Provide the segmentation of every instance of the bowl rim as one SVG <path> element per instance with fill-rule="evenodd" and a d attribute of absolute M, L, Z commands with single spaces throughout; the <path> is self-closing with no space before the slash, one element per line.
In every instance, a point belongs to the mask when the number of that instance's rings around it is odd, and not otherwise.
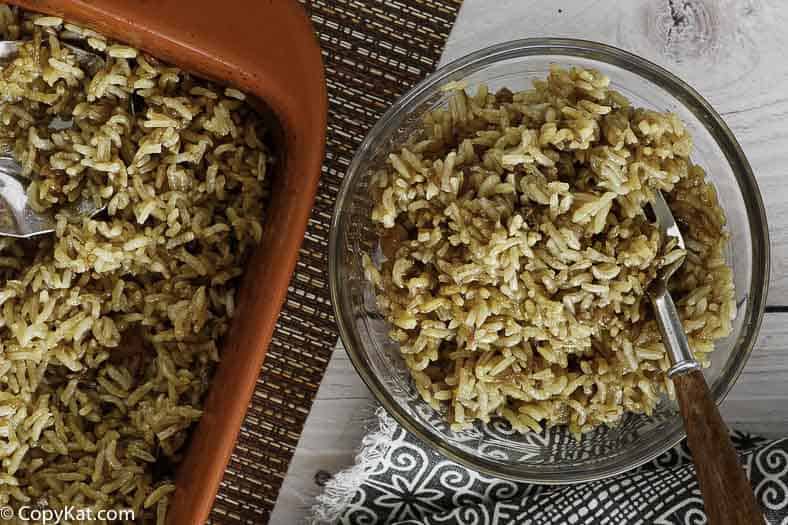
<path fill-rule="evenodd" d="M 737 360 L 723 371 L 711 389 L 717 405 L 722 402 L 738 378 L 753 350 L 765 311 L 770 272 L 770 251 L 768 225 L 763 201 L 750 165 L 740 145 L 723 119 L 697 91 L 666 69 L 646 59 L 611 45 L 582 39 L 541 37 L 514 40 L 486 47 L 456 59 L 439 68 L 411 89 L 386 111 L 368 133 L 356 152 L 341 184 L 332 217 L 329 241 L 329 282 L 332 303 L 341 341 L 356 371 L 377 400 L 395 421 L 421 441 L 447 458 L 469 469 L 491 476 L 518 482 L 560 485 L 598 480 L 617 475 L 635 468 L 653 459 L 679 443 L 686 436 L 682 425 L 672 439 L 660 443 L 661 439 L 652 439 L 647 443 L 649 451 L 633 461 L 576 472 L 562 472 L 556 477 L 546 477 L 515 465 L 489 467 L 478 462 L 487 460 L 455 449 L 433 438 L 426 429 L 410 415 L 400 410 L 377 376 L 363 363 L 364 359 L 353 343 L 353 328 L 347 324 L 340 310 L 340 291 L 344 283 L 340 282 L 338 263 L 343 217 L 343 206 L 356 180 L 362 160 L 380 137 L 386 136 L 391 123 L 408 114 L 412 108 L 423 102 L 445 83 L 462 79 L 496 62 L 530 56 L 549 55 L 570 58 L 587 58 L 625 69 L 666 90 L 698 118 L 723 152 L 740 189 L 747 213 L 749 232 L 753 245 L 753 266 L 745 317 L 746 322 L 735 344 L 739 348 Z"/>

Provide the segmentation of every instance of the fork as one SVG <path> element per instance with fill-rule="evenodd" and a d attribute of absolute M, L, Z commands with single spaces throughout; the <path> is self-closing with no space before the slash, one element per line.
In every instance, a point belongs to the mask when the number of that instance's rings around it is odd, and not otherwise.
<path fill-rule="evenodd" d="M 707 516 L 711 525 L 722 524 L 750 525 L 764 522 L 764 517 L 754 497 L 752 488 L 740 464 L 725 424 L 712 397 L 700 367 L 691 350 L 677 310 L 668 289 L 668 281 L 685 260 L 683 256 L 661 270 L 647 291 L 654 308 L 662 339 L 672 365 L 667 373 L 675 387 L 677 398 L 702 495 Z M 685 249 L 684 240 L 673 215 L 661 191 L 655 190 L 651 204 L 663 241 L 673 238 L 681 249 Z"/>

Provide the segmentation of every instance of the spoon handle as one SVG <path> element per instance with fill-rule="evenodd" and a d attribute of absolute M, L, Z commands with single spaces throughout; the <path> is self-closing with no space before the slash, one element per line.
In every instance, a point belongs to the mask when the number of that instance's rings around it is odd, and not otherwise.
<path fill-rule="evenodd" d="M 696 369 L 674 375 L 673 380 L 687 436 L 688 445 L 692 455 L 704 502 L 705 509 L 710 525 L 731 524 L 751 525 L 765 522 L 763 515 L 755 500 L 752 488 L 740 463 L 730 438 L 727 426 L 722 419 L 701 371 Z"/>
<path fill-rule="evenodd" d="M 700 365 L 695 358 L 691 350 L 677 309 L 667 288 L 667 284 L 664 278 L 658 280 L 649 288 L 648 293 L 654 308 L 656 319 L 668 357 L 672 366 L 667 372 L 668 376 L 672 378 L 676 374 L 691 370 L 700 370 Z"/>
<path fill-rule="evenodd" d="M 752 525 L 764 522 L 763 514 L 755 500 L 752 488 L 740 464 L 725 424 L 712 397 L 700 367 L 692 353 L 676 307 L 663 279 L 649 289 L 649 295 L 655 310 L 655 314 L 665 347 L 673 366 L 667 372 L 674 384 L 688 442 L 700 487 L 708 520 L 711 525 Z"/>

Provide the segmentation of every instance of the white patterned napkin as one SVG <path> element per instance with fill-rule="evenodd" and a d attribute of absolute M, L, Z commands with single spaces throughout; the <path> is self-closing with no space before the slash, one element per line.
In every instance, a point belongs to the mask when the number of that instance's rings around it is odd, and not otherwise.
<path fill-rule="evenodd" d="M 328 483 L 313 509 L 312 524 L 417 525 L 500 525 L 515 523 L 532 524 L 695 524 L 706 523 L 701 496 L 689 453 L 683 443 L 651 462 L 624 475 L 587 484 L 557 487 L 522 484 L 481 475 L 446 459 L 422 444 L 379 409 L 377 413 L 379 428 L 365 437 L 355 466 L 334 476 Z M 757 498 L 770 524 L 788 523 L 788 439 L 769 441 L 746 433 L 734 432 L 732 436 L 735 445 L 742 455 Z"/>

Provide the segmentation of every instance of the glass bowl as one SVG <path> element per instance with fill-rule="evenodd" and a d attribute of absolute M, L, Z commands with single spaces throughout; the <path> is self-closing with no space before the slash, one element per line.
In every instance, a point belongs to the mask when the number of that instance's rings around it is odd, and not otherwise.
<path fill-rule="evenodd" d="M 577 440 L 563 427 L 555 427 L 539 433 L 517 434 L 503 419 L 459 432 L 452 431 L 441 414 L 420 399 L 395 343 L 387 337 L 388 326 L 376 308 L 374 288 L 364 277 L 361 254 L 372 251 L 377 241 L 370 217 L 371 205 L 367 187 L 372 173 L 384 165 L 388 152 L 398 149 L 418 128 L 423 113 L 447 103 L 448 95 L 439 88 L 449 81 L 464 80 L 472 91 L 482 82 L 494 90 L 505 86 L 513 90 L 530 88 L 532 80 L 546 77 L 551 63 L 595 69 L 610 77 L 612 87 L 625 95 L 634 105 L 675 113 L 685 122 L 694 139 L 693 161 L 702 166 L 715 186 L 728 220 L 730 240 L 727 258 L 733 269 L 738 309 L 731 336 L 717 342 L 710 369 L 704 371 L 716 402 L 720 402 L 736 381 L 754 345 L 764 311 L 769 275 L 769 245 L 765 211 L 751 168 L 733 134 L 719 116 L 696 91 L 661 67 L 614 47 L 586 41 L 563 39 L 526 39 L 489 47 L 446 65 L 402 97 L 372 129 L 357 152 L 342 183 L 333 218 L 330 241 L 329 270 L 332 298 L 342 341 L 359 374 L 381 404 L 404 428 L 450 459 L 485 474 L 525 482 L 559 484 L 596 480 L 632 469 L 666 451 L 685 436 L 676 404 L 664 398 L 652 416 L 627 414 L 616 428 L 601 427 Z"/>

